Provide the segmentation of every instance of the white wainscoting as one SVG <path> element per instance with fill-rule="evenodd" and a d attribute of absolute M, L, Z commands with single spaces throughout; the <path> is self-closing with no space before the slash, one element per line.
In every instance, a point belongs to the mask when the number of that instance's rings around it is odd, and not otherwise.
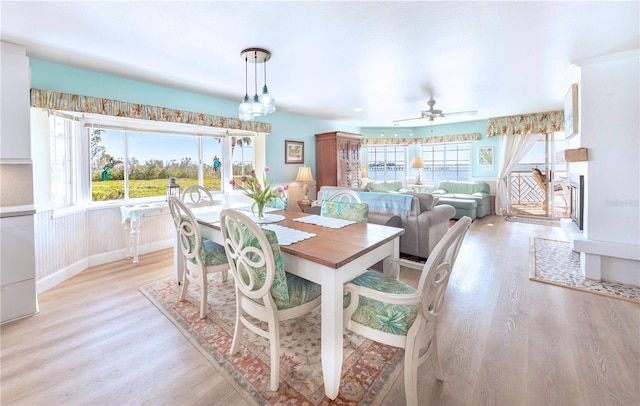
<path fill-rule="evenodd" d="M 120 209 L 117 207 L 95 208 L 54 217 L 51 210 L 36 213 L 34 223 L 36 270 L 36 292 L 41 293 L 92 266 L 124 259 L 126 255 L 126 240 L 130 236 L 124 230 L 121 220 Z M 141 254 L 172 247 L 175 233 L 170 215 L 164 215 L 147 217 L 142 221 L 139 252 Z"/>

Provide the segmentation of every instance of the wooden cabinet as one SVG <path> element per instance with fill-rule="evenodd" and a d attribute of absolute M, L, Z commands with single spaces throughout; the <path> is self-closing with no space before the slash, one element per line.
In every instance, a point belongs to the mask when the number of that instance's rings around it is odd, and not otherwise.
<path fill-rule="evenodd" d="M 322 186 L 357 187 L 361 186 L 361 147 L 362 135 L 353 133 L 339 132 L 316 134 L 316 182 L 317 192 Z"/>

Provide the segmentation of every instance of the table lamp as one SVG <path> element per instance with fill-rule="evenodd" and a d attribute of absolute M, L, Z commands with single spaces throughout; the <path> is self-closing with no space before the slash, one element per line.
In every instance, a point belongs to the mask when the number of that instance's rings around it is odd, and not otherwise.
<path fill-rule="evenodd" d="M 308 190 L 309 192 L 308 182 L 313 181 L 312 173 L 311 172 L 311 168 L 307 166 L 299 167 L 297 176 L 296 181 L 304 182 L 303 187 L 303 192 L 304 196 L 302 200 L 303 203 L 307 203 L 311 201 L 308 197 Z"/>
<path fill-rule="evenodd" d="M 417 185 L 421 185 L 422 184 L 421 179 L 421 174 L 423 167 L 424 169 L 424 164 L 421 158 L 417 157 L 412 160 L 411 164 L 411 168 L 415 168 L 417 171 L 415 184 Z"/>

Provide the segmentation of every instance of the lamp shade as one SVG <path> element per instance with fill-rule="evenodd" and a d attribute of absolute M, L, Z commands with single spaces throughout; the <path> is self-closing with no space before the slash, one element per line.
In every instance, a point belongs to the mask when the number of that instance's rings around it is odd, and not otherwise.
<path fill-rule="evenodd" d="M 303 167 L 299 167 L 298 172 L 296 179 L 296 181 L 300 181 L 305 182 L 313 181 L 312 173 L 311 172 L 311 168 L 307 166 L 301 166 Z"/>
<path fill-rule="evenodd" d="M 367 165 L 362 165 L 361 168 L 361 178 L 368 178 L 368 172 Z"/>
<path fill-rule="evenodd" d="M 421 158 L 419 157 L 417 157 L 413 159 L 411 163 L 411 168 L 424 168 L 424 164 Z"/>

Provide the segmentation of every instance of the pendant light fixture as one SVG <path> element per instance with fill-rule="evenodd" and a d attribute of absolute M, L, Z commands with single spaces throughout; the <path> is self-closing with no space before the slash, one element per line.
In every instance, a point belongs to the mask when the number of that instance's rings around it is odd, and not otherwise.
<path fill-rule="evenodd" d="M 266 82 L 266 62 L 271 58 L 271 53 L 265 49 L 259 48 L 247 48 L 242 51 L 241 55 L 245 60 L 245 97 L 239 107 L 239 118 L 243 120 L 252 120 L 256 117 L 272 113 L 276 110 L 275 105 L 275 99 L 269 94 Z M 254 65 L 254 85 L 255 93 L 253 97 L 249 99 L 248 92 L 248 74 L 247 65 L 250 60 Z M 259 96 L 257 92 L 257 64 L 264 63 L 264 84 L 262 94 Z"/>

